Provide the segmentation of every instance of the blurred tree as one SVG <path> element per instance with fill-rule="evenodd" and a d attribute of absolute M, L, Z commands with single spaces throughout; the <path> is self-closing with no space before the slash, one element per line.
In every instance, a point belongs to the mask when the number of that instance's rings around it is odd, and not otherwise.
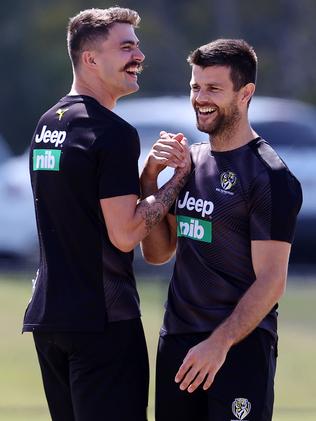
<path fill-rule="evenodd" d="M 186 59 L 189 52 L 198 46 L 218 37 L 243 37 L 254 46 L 259 58 L 259 69 L 257 93 L 300 98 L 316 103 L 316 74 L 314 70 L 316 59 L 316 32 L 314 28 L 316 17 L 316 0 L 267 0 L 255 3 L 251 0 L 195 0 L 120 0 L 120 6 L 136 9 L 143 18 L 138 33 L 146 59 L 145 70 L 140 79 L 141 91 L 136 95 L 187 94 L 190 72 Z M 111 1 L 89 0 L 14 0 L 14 8 L 10 2 L 3 2 L 1 6 L 0 27 L 2 65 L 0 69 L 1 90 L 0 111 L 0 131 L 9 142 L 16 153 L 22 152 L 28 144 L 39 116 L 61 96 L 69 90 L 72 77 L 71 68 L 66 49 L 66 28 L 69 17 L 88 7 L 108 7 L 115 4 Z"/>

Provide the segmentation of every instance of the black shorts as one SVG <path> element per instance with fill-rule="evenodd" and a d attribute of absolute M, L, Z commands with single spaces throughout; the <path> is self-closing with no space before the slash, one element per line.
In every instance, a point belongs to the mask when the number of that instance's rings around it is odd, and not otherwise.
<path fill-rule="evenodd" d="M 160 338 L 158 349 L 156 381 L 156 421 L 172 421 L 176 420 L 187 421 L 272 421 L 274 394 L 274 381 L 277 351 L 276 340 L 267 332 L 258 328 L 242 341 L 230 349 L 224 364 L 216 375 L 213 383 L 207 391 L 203 391 L 201 386 L 194 392 L 190 394 L 186 391 L 181 391 L 174 380 L 176 374 L 183 360 L 190 348 L 207 338 L 210 334 L 198 333 L 200 334 L 167 335 Z"/>
<path fill-rule="evenodd" d="M 51 416 L 53 421 L 146 421 L 147 415 L 149 372 L 147 350 L 142 325 L 140 319 L 130 320 L 110 323 L 108 327 L 104 333 L 51 333 L 37 332 L 33 334 L 41 369 L 45 392 Z"/>

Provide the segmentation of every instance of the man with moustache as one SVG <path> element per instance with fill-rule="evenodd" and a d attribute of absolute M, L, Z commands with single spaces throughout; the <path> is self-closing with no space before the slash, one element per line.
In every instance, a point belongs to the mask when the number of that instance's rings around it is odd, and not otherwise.
<path fill-rule="evenodd" d="M 194 50 L 187 59 L 192 67 L 191 98 L 199 130 L 209 134 L 211 142 L 194 144 L 191 148 L 192 171 L 175 204 L 174 214 L 169 214 L 142 243 L 143 254 L 148 262 L 159 264 L 169 259 L 176 249 L 176 261 L 169 289 L 163 325 L 161 330 L 157 359 L 156 421 L 180 420 L 185 421 L 206 420 L 211 421 L 236 420 L 271 421 L 273 408 L 273 389 L 277 351 L 277 303 L 285 289 L 289 256 L 294 234 L 295 223 L 302 201 L 300 184 L 269 144 L 251 128 L 248 118 L 248 107 L 255 90 L 257 59 L 254 49 L 243 40 L 219 39 Z M 161 138 L 154 146 L 142 175 L 142 192 L 146 195 L 157 191 L 156 177 L 165 164 L 172 163 L 174 156 L 170 135 L 162 131 Z"/>
<path fill-rule="evenodd" d="M 144 58 L 134 31 L 140 20 L 138 13 L 132 10 L 116 7 L 107 9 L 90 9 L 81 12 L 70 20 L 68 28 L 68 48 L 74 75 L 71 91 L 40 118 L 32 141 L 30 157 L 30 168 L 40 245 L 40 264 L 34 284 L 33 295 L 25 314 L 23 330 L 33 332 L 49 408 L 53 421 L 145 421 L 148 396 L 148 356 L 140 317 L 139 302 L 132 265 L 133 249 L 165 215 L 183 185 L 190 168 L 189 152 L 182 135 L 174 137 L 179 159 L 174 177 L 153 195 L 138 202 L 140 192 L 138 171 L 139 141 L 137 131 L 112 111 L 118 98 L 138 91 L 137 76 Z"/>

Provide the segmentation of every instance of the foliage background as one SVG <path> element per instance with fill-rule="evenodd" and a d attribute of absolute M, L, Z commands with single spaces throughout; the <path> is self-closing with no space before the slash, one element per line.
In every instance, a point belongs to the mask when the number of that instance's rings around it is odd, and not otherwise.
<path fill-rule="evenodd" d="M 215 38 L 224 37 L 244 38 L 256 49 L 259 59 L 258 94 L 297 98 L 316 104 L 316 48 L 316 33 L 314 26 L 316 19 L 316 0 L 267 0 L 263 1 L 243 0 L 158 0 L 120 0 L 119 5 L 137 10 L 143 19 L 138 33 L 143 51 L 146 55 L 146 68 L 141 78 L 141 91 L 136 95 L 184 94 L 188 93 L 189 69 L 185 58 L 194 48 Z M 92 7 L 109 7 L 117 4 L 107 0 L 14 0 L 1 3 L 0 20 L 0 54 L 2 61 L 0 68 L 1 93 L 0 102 L 0 130 L 15 153 L 22 153 L 29 142 L 39 116 L 60 97 L 69 91 L 72 78 L 71 68 L 66 49 L 66 28 L 69 18 L 84 9 Z"/>

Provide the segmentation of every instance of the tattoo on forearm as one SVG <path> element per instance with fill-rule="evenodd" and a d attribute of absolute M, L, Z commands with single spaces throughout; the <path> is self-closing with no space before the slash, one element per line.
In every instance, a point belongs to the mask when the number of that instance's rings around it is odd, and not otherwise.
<path fill-rule="evenodd" d="M 148 197 L 144 199 L 139 203 L 138 207 L 145 222 L 145 226 L 147 234 L 151 231 L 153 227 L 157 225 L 164 217 L 175 200 L 183 186 L 185 185 L 188 176 L 177 174 L 159 190 L 155 193 Z"/>

